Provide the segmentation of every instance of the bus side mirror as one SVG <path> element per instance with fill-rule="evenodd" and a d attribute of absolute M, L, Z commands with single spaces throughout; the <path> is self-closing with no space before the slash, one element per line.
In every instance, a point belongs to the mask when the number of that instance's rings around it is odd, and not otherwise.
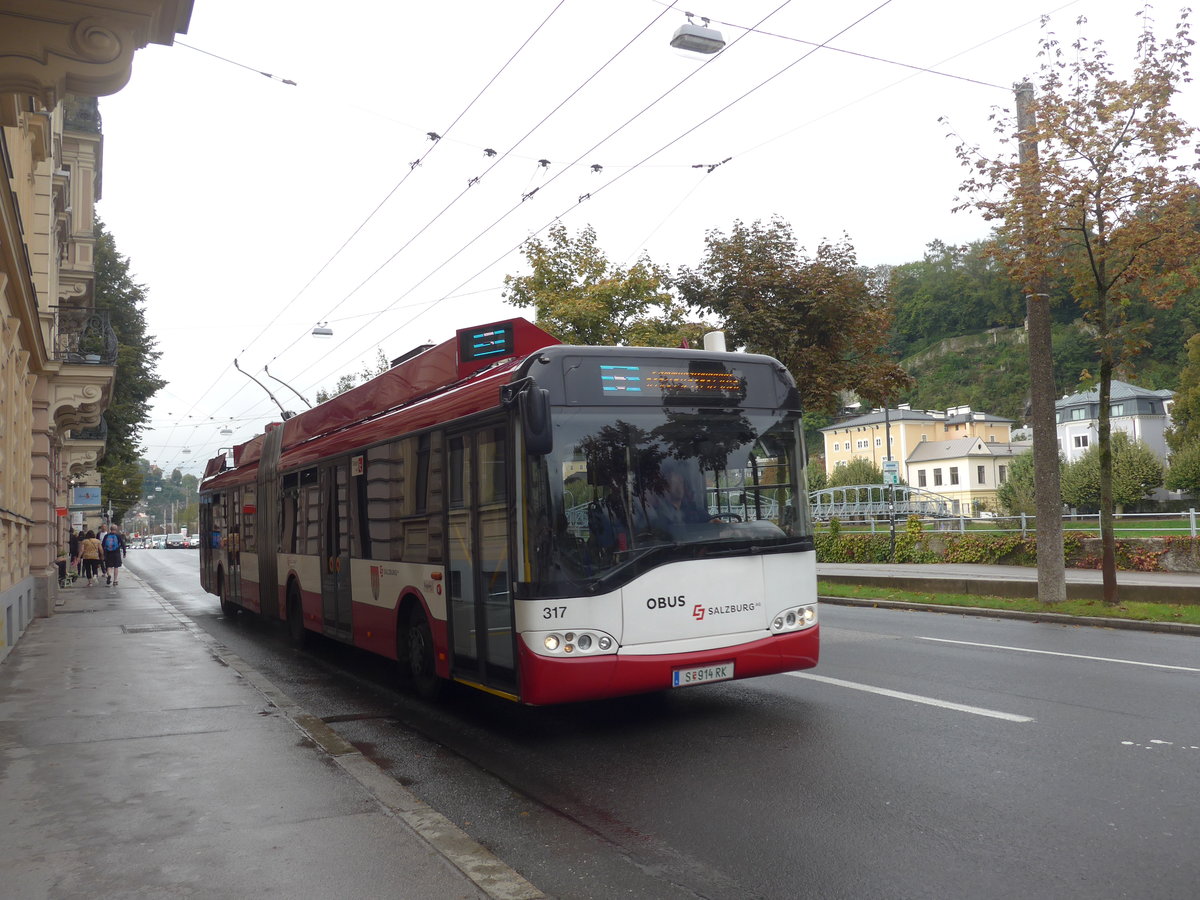
<path fill-rule="evenodd" d="M 548 454 L 553 447 L 553 435 L 551 430 L 549 392 L 545 389 L 533 387 L 518 394 L 518 406 L 522 421 L 524 442 L 527 453 L 540 456 Z"/>

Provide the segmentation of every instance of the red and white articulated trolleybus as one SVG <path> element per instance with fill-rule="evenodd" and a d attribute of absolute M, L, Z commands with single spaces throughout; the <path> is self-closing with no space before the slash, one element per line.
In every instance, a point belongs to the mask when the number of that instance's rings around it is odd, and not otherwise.
<path fill-rule="evenodd" d="M 210 460 L 201 487 L 201 581 L 229 615 L 242 609 L 285 622 L 297 643 L 315 633 L 399 660 L 421 694 L 432 695 L 452 680 L 525 704 L 549 704 L 630 694 L 809 668 L 819 660 L 815 552 L 808 511 L 799 402 L 793 379 L 780 363 L 763 355 L 679 349 L 565 346 L 525 320 L 517 319 L 459 331 L 457 338 L 398 361 L 390 370 Z"/>

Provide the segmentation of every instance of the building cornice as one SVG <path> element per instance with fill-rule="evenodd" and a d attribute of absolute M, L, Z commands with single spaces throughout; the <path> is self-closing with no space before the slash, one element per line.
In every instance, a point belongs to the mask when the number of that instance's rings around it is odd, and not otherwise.
<path fill-rule="evenodd" d="M 33 95 L 44 109 L 54 109 L 67 93 L 102 96 L 117 92 L 129 81 L 135 52 L 151 43 L 170 45 L 177 33 L 186 33 L 194 0 L 0 0 L 0 95 Z M 13 111 L 0 109 L 0 120 L 8 117 Z"/>

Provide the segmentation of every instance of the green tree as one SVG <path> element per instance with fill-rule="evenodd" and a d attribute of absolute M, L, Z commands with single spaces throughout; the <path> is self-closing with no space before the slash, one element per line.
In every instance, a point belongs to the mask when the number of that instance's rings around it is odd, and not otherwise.
<path fill-rule="evenodd" d="M 695 347 L 709 326 L 687 319 L 687 309 L 669 292 L 667 272 L 642 255 L 629 269 L 613 265 L 598 246 L 596 232 L 589 224 L 573 239 L 560 222 L 549 229 L 546 242 L 534 237 L 522 249 L 531 271 L 528 275 L 505 275 L 504 299 L 519 307 L 534 307 L 537 325 L 566 343 L 580 345 L 679 346 L 685 339 Z"/>
<path fill-rule="evenodd" d="M 1170 456 L 1170 464 L 1164 480 L 1165 488 L 1174 491 L 1184 491 L 1194 496 L 1200 494 L 1200 440 L 1179 448 Z"/>
<path fill-rule="evenodd" d="M 1164 485 L 1163 465 L 1145 442 L 1131 440 L 1125 432 L 1118 430 L 1111 435 L 1111 449 L 1113 464 L 1112 499 L 1118 511 L 1144 498 L 1155 489 Z M 1077 460 L 1064 466 L 1062 470 L 1062 490 L 1064 502 L 1074 507 L 1097 508 L 1101 502 L 1100 447 L 1097 443 L 1091 447 Z"/>
<path fill-rule="evenodd" d="M 1008 516 L 1036 515 L 1034 458 L 1032 453 L 1025 453 L 1012 458 L 1006 482 L 998 487 L 996 497 L 1001 510 Z"/>
<path fill-rule="evenodd" d="M 884 480 L 881 468 L 868 459 L 859 457 L 851 460 L 845 465 L 836 467 L 828 480 L 828 487 L 837 487 L 857 485 L 883 484 Z"/>
<path fill-rule="evenodd" d="M 697 269 L 681 268 L 674 284 L 687 304 L 720 317 L 732 344 L 776 357 L 798 376 L 799 391 L 806 410 L 835 411 L 840 391 L 849 390 L 878 406 L 897 397 L 911 381 L 884 349 L 891 322 L 886 295 L 878 294 L 878 280 L 857 265 L 854 249 L 846 239 L 837 244 L 823 243 L 810 258 L 798 247 L 789 224 L 776 217 L 768 224 L 735 222 L 728 236 L 714 229 L 706 236 L 706 255 Z"/>
<path fill-rule="evenodd" d="M 94 281 L 95 307 L 109 311 L 110 322 L 118 340 L 115 383 L 111 402 L 104 415 L 108 430 L 104 455 L 97 467 L 106 501 L 111 502 L 115 521 L 121 522 L 126 511 L 138 502 L 142 493 L 141 471 L 138 464 L 142 430 L 149 418 L 149 401 L 165 383 L 157 374 L 157 364 L 161 355 L 155 338 L 148 333 L 144 313 L 147 297 L 145 288 L 132 279 L 129 259 L 119 254 L 114 237 L 97 218 L 95 224 Z"/>
<path fill-rule="evenodd" d="M 1196 333 L 1185 344 L 1186 362 L 1180 372 L 1178 386 L 1171 412 L 1172 425 L 1166 433 L 1166 439 L 1169 447 L 1174 451 L 1179 451 L 1189 446 L 1200 444 L 1200 333 Z"/>
<path fill-rule="evenodd" d="M 1159 39 L 1146 19 L 1139 37 L 1132 77 L 1119 79 L 1103 47 L 1079 37 L 1067 51 L 1049 31 L 1041 37 L 1042 62 L 1037 93 L 1020 123 L 1006 114 L 996 116 L 996 131 L 1007 140 L 1021 128 L 1018 152 L 987 160 L 969 145 L 958 147 L 959 159 L 976 171 L 962 186 L 987 219 L 999 221 L 997 253 L 1027 293 L 1037 298 L 1057 273 L 1065 273 L 1096 339 L 1099 405 L 1097 456 L 1105 602 L 1117 602 L 1113 513 L 1115 494 L 1110 403 L 1113 372 L 1143 349 L 1150 323 L 1135 314 L 1139 295 L 1153 307 L 1168 308 L 1186 287 L 1200 243 L 1192 212 L 1197 190 L 1191 174 L 1199 167 L 1191 140 L 1194 130 L 1169 107 L 1180 86 L 1188 81 L 1191 42 L 1185 11 L 1173 37 Z"/>

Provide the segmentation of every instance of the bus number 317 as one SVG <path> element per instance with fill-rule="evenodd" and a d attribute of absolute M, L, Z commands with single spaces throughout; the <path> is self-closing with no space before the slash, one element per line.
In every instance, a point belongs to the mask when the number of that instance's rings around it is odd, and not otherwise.
<path fill-rule="evenodd" d="M 560 606 L 558 607 L 547 607 L 543 608 L 543 619 L 551 619 L 565 617 L 566 610 L 566 606 Z"/>

